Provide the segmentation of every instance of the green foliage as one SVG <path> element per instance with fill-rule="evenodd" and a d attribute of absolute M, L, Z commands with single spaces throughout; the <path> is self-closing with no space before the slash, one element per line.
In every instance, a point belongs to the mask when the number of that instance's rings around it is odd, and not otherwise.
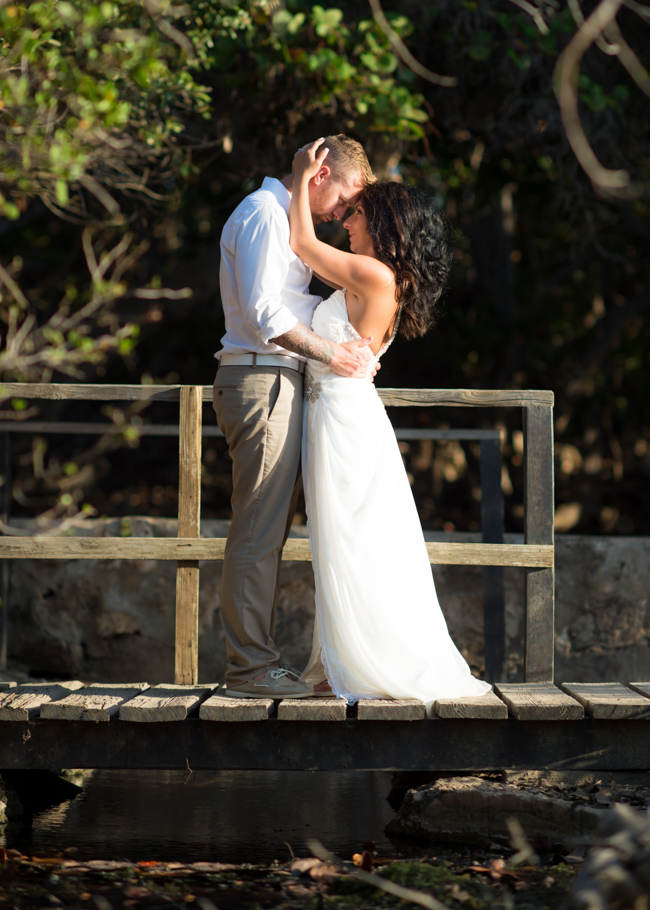
<path fill-rule="evenodd" d="M 354 118 L 356 132 L 378 131 L 393 133 L 408 140 L 423 136 L 421 124 L 429 119 L 422 107 L 422 95 L 412 92 L 406 84 L 412 77 L 400 67 L 387 37 L 360 4 L 359 16 L 347 17 L 342 9 L 294 0 L 287 8 L 277 10 L 266 0 L 250 0 L 219 5 L 203 0 L 191 3 L 192 13 L 183 22 L 203 67 L 219 74 L 221 85 L 233 88 L 246 88 L 254 98 L 262 96 L 273 86 L 281 86 L 285 91 L 288 82 L 295 94 L 291 102 L 304 116 L 328 112 L 334 103 L 340 111 Z M 392 27 L 403 39 L 412 33 L 413 27 L 406 15 L 388 14 Z"/>
<path fill-rule="evenodd" d="M 288 77 L 301 88 L 304 113 L 326 110 L 336 103 L 358 120 L 359 130 L 390 132 L 409 138 L 419 138 L 427 118 L 420 95 L 410 92 L 398 74 L 398 62 L 385 35 L 370 18 L 346 21 L 342 9 L 294 2 L 291 9 L 276 10 L 268 0 L 216 3 L 211 0 L 196 0 L 177 10 L 167 1 L 153 4 L 152 0 L 67 0 L 57 3 L 39 0 L 0 8 L 0 186 L 7 188 L 0 198 L 0 212 L 15 220 L 21 212 L 15 198 L 38 195 L 52 207 L 84 218 L 87 208 L 76 194 L 93 194 L 114 217 L 120 207 L 113 194 L 157 194 L 196 172 L 184 151 L 190 144 L 184 131 L 192 117 L 211 118 L 211 87 L 201 81 L 200 72 L 218 75 L 221 88 L 244 86 L 255 96 L 263 94 L 271 83 Z M 392 27 L 405 37 L 413 30 L 405 15 L 392 15 Z"/>
<path fill-rule="evenodd" d="M 145 11 L 143 4 L 122 0 L 103 2 L 72 0 L 56 3 L 42 1 L 4 6 L 0 11 L 0 152 L 0 181 L 16 195 L 37 195 L 54 207 L 68 209 L 72 190 L 81 184 L 114 214 L 118 207 L 102 189 L 127 191 L 137 186 L 147 168 L 149 186 L 156 185 L 156 172 L 166 155 L 179 168 L 183 157 L 176 140 L 189 114 L 209 115 L 209 90 L 195 81 L 189 68 L 195 59 L 189 42 L 171 40 Z M 20 213 L 16 204 L 2 197 L 0 203 L 6 217 L 15 218 Z M 162 13 L 171 9 L 169 3 L 160 4 Z M 83 215 L 83 209 L 77 206 L 76 214 Z"/>

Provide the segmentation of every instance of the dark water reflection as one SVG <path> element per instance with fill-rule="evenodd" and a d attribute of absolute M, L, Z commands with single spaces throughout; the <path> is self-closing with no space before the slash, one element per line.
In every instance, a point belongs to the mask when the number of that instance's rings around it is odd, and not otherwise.
<path fill-rule="evenodd" d="M 335 853 L 349 857 L 366 840 L 374 840 L 382 854 L 396 855 L 397 849 L 386 840 L 383 829 L 394 813 L 386 801 L 391 785 L 390 772 L 266 772 L 254 771 L 202 772 L 122 770 L 89 772 L 83 783 L 84 791 L 78 798 L 36 816 L 30 829 L 11 824 L 4 833 L 5 844 L 29 854 L 50 855 L 76 846 L 75 859 L 118 859 L 192 862 L 201 861 L 265 863 L 289 859 L 288 842 L 297 855 L 309 855 L 305 840 L 315 837 Z"/>

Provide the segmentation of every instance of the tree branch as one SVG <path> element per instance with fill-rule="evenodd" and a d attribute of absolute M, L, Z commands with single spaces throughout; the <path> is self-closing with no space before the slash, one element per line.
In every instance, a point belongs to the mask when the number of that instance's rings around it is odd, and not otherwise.
<path fill-rule="evenodd" d="M 550 30 L 548 27 L 540 10 L 523 0 L 509 0 L 514 4 L 530 15 L 535 23 L 539 31 L 544 35 L 550 34 Z"/>
<path fill-rule="evenodd" d="M 554 88 L 567 138 L 578 161 L 591 180 L 595 188 L 607 191 L 611 195 L 627 198 L 640 194 L 638 188 L 632 186 L 629 171 L 608 169 L 601 164 L 590 145 L 581 123 L 579 114 L 577 84 L 581 60 L 588 49 L 614 20 L 624 0 L 601 0 L 598 6 L 579 29 L 559 56 L 554 72 Z"/>
<path fill-rule="evenodd" d="M 442 76 L 435 73 L 425 67 L 413 56 L 404 43 L 391 26 L 382 9 L 380 0 L 368 0 L 375 20 L 389 40 L 397 56 L 416 74 L 430 82 L 445 87 L 455 87 L 459 80 L 455 77 Z"/>
<path fill-rule="evenodd" d="M 616 42 L 617 50 L 617 55 L 621 63 L 625 68 L 630 76 L 644 93 L 650 97 L 650 75 L 625 40 L 617 24 L 613 22 L 605 29 L 605 33 L 609 39 Z"/>

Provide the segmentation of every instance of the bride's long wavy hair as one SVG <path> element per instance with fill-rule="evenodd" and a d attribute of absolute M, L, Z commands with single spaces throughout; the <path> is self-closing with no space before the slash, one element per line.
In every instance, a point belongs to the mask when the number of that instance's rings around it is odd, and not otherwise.
<path fill-rule="evenodd" d="M 398 333 L 408 339 L 423 335 L 435 323 L 437 306 L 444 289 L 451 267 L 453 256 L 452 230 L 448 221 L 426 194 L 415 188 L 396 183 L 376 183 L 365 187 L 360 201 L 367 219 L 367 227 L 377 258 L 390 267 L 395 276 L 397 301 L 402 307 Z"/>

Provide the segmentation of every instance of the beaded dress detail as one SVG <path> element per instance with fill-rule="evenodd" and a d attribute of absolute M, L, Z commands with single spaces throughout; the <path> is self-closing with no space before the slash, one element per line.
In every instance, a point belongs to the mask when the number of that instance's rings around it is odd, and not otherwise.
<path fill-rule="evenodd" d="M 303 477 L 316 589 L 316 615 L 312 655 L 302 678 L 315 685 L 327 678 L 335 694 L 353 702 L 361 698 L 416 698 L 426 702 L 430 713 L 436 698 L 485 694 L 492 687 L 474 677 L 451 639 L 438 601 L 421 525 L 392 426 L 372 381 L 370 366 L 367 378 L 349 379 L 337 376 L 322 364 L 309 360 L 305 380 L 305 416 L 303 432 Z M 349 323 L 344 291 L 338 291 L 316 308 L 312 325 L 314 332 L 337 343 L 360 337 Z M 390 338 L 374 358 L 378 360 L 392 342 L 398 329 L 399 313 Z"/>

